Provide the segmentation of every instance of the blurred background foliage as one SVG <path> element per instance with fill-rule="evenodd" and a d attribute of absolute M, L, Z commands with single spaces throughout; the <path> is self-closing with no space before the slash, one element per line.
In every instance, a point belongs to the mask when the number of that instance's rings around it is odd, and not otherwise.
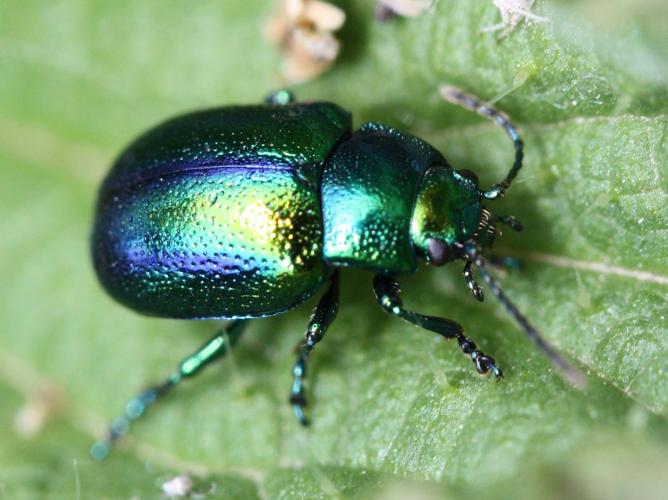
<path fill-rule="evenodd" d="M 520 123 L 527 145 L 526 168 L 497 211 L 516 214 L 525 224 L 525 233 L 499 239 L 499 251 L 524 258 L 525 270 L 500 276 L 507 290 L 545 335 L 587 373 L 590 386 L 580 393 L 564 383 L 491 299 L 481 306 L 467 295 L 459 269 L 423 270 L 406 280 L 406 302 L 414 308 L 456 319 L 506 370 L 502 384 L 477 376 L 456 347 L 385 316 L 373 303 L 369 273 L 345 270 L 341 314 L 314 357 L 311 383 L 313 428 L 300 429 L 286 404 L 294 346 L 302 334 L 313 301 L 283 316 L 255 322 L 231 357 L 182 387 L 140 425 L 107 462 L 93 464 L 86 451 L 106 423 L 143 384 L 163 376 L 217 326 L 210 322 L 180 322 L 140 317 L 112 302 L 96 283 L 89 261 L 87 242 L 97 186 L 116 153 L 137 134 L 166 117 L 194 108 L 259 101 L 269 90 L 282 86 L 280 52 L 263 37 L 263 26 L 275 9 L 270 1 L 7 0 L 0 5 L 0 411 L 0 498 L 149 498 L 159 496 L 163 482 L 185 472 L 194 478 L 193 490 L 212 498 L 416 497 L 577 498 L 663 498 L 668 484 L 668 318 L 668 211 L 666 116 L 668 105 L 668 7 L 663 0 L 538 1 L 535 12 L 548 18 L 546 23 L 523 23 L 503 40 L 480 30 L 499 21 L 498 11 L 490 0 L 440 0 L 419 18 L 375 22 L 373 1 L 336 1 L 346 12 L 340 58 L 326 75 L 295 89 L 301 99 L 331 99 L 353 111 L 356 125 L 371 119 L 399 126 L 431 141 L 459 168 L 472 168 L 489 184 L 507 170 L 512 150 L 504 134 L 474 115 L 442 102 L 436 88 L 453 83 L 497 103 Z"/>

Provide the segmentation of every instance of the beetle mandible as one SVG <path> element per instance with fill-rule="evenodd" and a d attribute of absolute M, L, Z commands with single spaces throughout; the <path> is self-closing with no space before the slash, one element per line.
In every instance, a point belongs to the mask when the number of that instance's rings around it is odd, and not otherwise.
<path fill-rule="evenodd" d="M 104 288 L 118 301 L 142 314 L 187 319 L 217 318 L 234 320 L 181 363 L 164 382 L 150 387 L 128 402 L 123 414 L 113 421 L 107 437 L 92 447 L 93 457 L 102 458 L 145 410 L 181 381 L 198 373 L 208 363 L 223 356 L 242 334 L 248 319 L 280 314 L 312 296 L 325 283 L 329 284 L 312 313 L 294 365 L 290 402 L 300 423 L 307 424 L 304 384 L 309 356 L 338 314 L 339 267 L 348 266 L 376 271 L 373 288 L 377 301 L 385 311 L 456 342 L 480 373 L 503 374 L 493 357 L 483 353 L 456 322 L 411 311 L 403 306 L 396 276 L 417 271 L 419 258 L 436 267 L 457 259 L 464 262 L 463 272 L 469 291 L 481 302 L 484 294 L 472 275 L 474 267 L 492 292 L 537 346 L 575 383 L 581 376 L 546 343 L 507 297 L 487 270 L 482 252 L 492 244 L 499 222 L 517 230 L 522 228 L 513 216 L 493 216 L 484 203 L 502 197 L 522 166 L 523 142 L 506 115 L 451 86 L 440 89 L 446 98 L 493 120 L 508 133 L 514 144 L 515 160 L 505 179 L 486 190 L 481 190 L 475 173 L 453 169 L 436 149 L 414 136 L 377 123 L 367 123 L 353 133 L 351 114 L 330 102 L 298 103 L 287 90 L 272 94 L 263 105 L 233 106 L 195 112 L 174 118 L 146 132 L 120 155 L 100 188 L 92 240 L 94 267 Z"/>

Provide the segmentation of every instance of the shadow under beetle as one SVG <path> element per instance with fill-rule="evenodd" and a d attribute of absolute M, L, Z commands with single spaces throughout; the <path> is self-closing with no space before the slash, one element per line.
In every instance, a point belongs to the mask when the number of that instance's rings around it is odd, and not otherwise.
<path fill-rule="evenodd" d="M 367 123 L 353 133 L 351 114 L 329 102 L 295 103 L 290 93 L 284 90 L 271 95 L 265 104 L 227 107 L 195 112 L 169 120 L 144 134 L 122 153 L 101 186 L 92 239 L 93 262 L 100 281 L 113 297 L 130 308 L 149 315 L 190 319 L 221 318 L 234 320 L 179 365 L 165 381 L 148 389 L 129 401 L 123 414 L 112 422 L 107 438 L 93 445 L 91 454 L 101 459 L 147 408 L 185 378 L 195 375 L 207 364 L 223 355 L 240 338 L 248 319 L 279 314 L 302 303 L 327 281 L 328 286 L 314 310 L 297 353 L 290 399 L 299 422 L 306 425 L 304 385 L 308 358 L 338 314 L 339 266 L 349 266 L 376 271 L 372 289 L 382 309 L 411 323 L 456 341 L 478 370 L 502 378 L 502 371 L 493 358 L 479 350 L 457 322 L 404 309 L 396 276 L 417 271 L 418 258 L 438 267 L 455 259 L 464 261 L 463 273 L 470 293 L 481 302 L 484 294 L 473 277 L 473 267 L 519 325 L 568 378 L 577 382 L 580 376 L 543 339 L 506 296 L 486 269 L 482 251 L 493 243 L 498 222 L 519 230 L 521 225 L 511 216 L 493 216 L 485 207 L 485 201 L 501 198 L 522 166 L 523 145 L 517 131 L 505 115 L 454 88 L 440 89 L 445 98 L 490 118 L 507 132 L 515 146 L 515 161 L 504 180 L 483 191 L 474 172 L 453 169 L 437 150 L 418 138 L 378 123 Z"/>

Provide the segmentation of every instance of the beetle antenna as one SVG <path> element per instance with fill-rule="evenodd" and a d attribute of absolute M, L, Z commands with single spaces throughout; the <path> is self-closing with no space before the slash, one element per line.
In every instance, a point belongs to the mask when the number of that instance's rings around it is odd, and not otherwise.
<path fill-rule="evenodd" d="M 485 266 L 485 261 L 475 248 L 467 245 L 464 249 L 465 253 L 476 266 L 480 275 L 493 294 L 521 327 L 526 334 L 553 364 L 559 369 L 561 373 L 571 384 L 577 388 L 582 388 L 587 384 L 584 375 L 556 352 L 552 346 L 542 337 L 536 329 L 505 294 L 497 282 L 487 270 Z"/>
<path fill-rule="evenodd" d="M 441 96 L 449 102 L 460 105 L 465 108 L 476 112 L 482 116 L 490 119 L 498 126 L 504 129 L 513 142 L 515 153 L 514 163 L 506 176 L 500 183 L 496 184 L 482 194 L 486 199 L 496 199 L 501 198 L 509 187 L 521 168 L 524 154 L 523 151 L 523 143 L 519 135 L 517 128 L 511 123 L 509 118 L 506 114 L 495 109 L 487 103 L 481 101 L 475 97 L 465 93 L 456 87 L 447 85 L 442 85 L 439 89 Z"/>

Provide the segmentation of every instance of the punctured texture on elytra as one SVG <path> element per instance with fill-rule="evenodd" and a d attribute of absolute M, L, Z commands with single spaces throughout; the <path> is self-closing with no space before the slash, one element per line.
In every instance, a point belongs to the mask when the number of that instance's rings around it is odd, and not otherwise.
<path fill-rule="evenodd" d="M 326 156 L 351 127 L 351 115 L 334 104 L 321 103 L 284 106 L 240 106 L 197 112 L 175 118 L 148 132 L 121 154 L 101 188 L 92 243 L 95 268 L 102 283 L 112 296 L 131 308 L 147 314 L 180 318 L 255 317 L 276 314 L 306 299 L 319 287 L 327 272 L 322 260 L 322 226 L 318 182 Z"/>

